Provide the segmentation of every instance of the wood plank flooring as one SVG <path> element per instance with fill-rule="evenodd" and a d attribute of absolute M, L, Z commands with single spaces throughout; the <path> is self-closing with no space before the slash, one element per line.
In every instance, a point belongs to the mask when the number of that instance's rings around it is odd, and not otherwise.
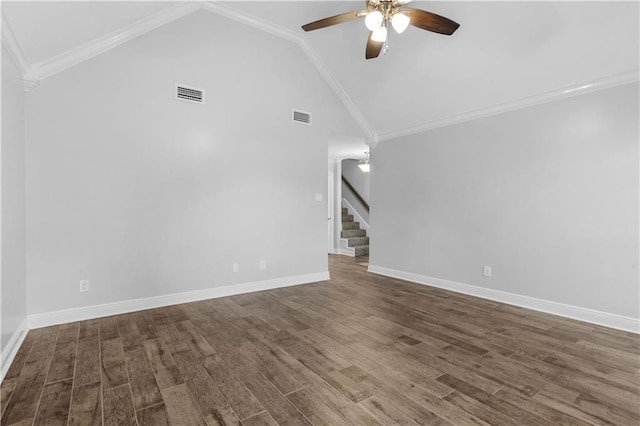
<path fill-rule="evenodd" d="M 0 423 L 6 425 L 375 425 L 636 425 L 640 424 L 640 336 L 446 291 L 369 274 L 357 259 L 330 255 L 331 281 L 204 301 L 33 330 L 27 336 L 1 386 Z"/>

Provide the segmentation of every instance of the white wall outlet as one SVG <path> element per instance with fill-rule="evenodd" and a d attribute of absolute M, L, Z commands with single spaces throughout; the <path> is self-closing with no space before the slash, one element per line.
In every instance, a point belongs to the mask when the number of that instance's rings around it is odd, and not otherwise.
<path fill-rule="evenodd" d="M 266 268 L 266 260 L 261 260 L 260 263 L 260 268 L 261 270 L 265 270 Z"/>
<path fill-rule="evenodd" d="M 491 266 L 484 266 L 483 271 L 483 275 L 486 277 L 491 277 L 492 275 L 492 270 Z"/>
<path fill-rule="evenodd" d="M 233 263 L 232 268 L 233 272 L 235 273 L 239 272 L 239 264 L 237 263 Z"/>
<path fill-rule="evenodd" d="M 79 291 L 82 292 L 88 292 L 89 290 L 89 280 L 80 280 L 79 285 Z"/>
<path fill-rule="evenodd" d="M 315 193 L 315 201 L 320 202 L 323 200 L 323 194 L 321 193 Z"/>

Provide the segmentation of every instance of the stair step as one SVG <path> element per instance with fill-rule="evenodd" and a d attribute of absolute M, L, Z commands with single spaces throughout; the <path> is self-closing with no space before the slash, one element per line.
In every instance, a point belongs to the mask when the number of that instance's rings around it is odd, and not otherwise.
<path fill-rule="evenodd" d="M 348 229 L 346 230 L 342 230 L 341 233 L 341 238 L 365 237 L 366 237 L 366 230 L 362 229 Z M 358 222 L 353 222 L 356 223 Z"/>
<path fill-rule="evenodd" d="M 349 238 L 348 241 L 348 247 L 368 246 L 369 242 L 369 237 L 355 237 L 353 238 Z"/>
<path fill-rule="evenodd" d="M 359 222 L 342 222 L 342 229 L 345 230 L 359 229 L 360 227 L 360 226 Z"/>
<path fill-rule="evenodd" d="M 348 214 L 348 209 L 343 207 L 342 206 L 341 213 L 344 214 Z"/>
<path fill-rule="evenodd" d="M 342 217 L 342 222 L 353 222 L 354 220 L 354 216 L 349 214 L 343 214 Z"/>
<path fill-rule="evenodd" d="M 369 255 L 369 247 L 368 245 L 366 246 L 362 246 L 354 247 L 355 254 L 356 258 L 358 256 L 362 256 Z"/>

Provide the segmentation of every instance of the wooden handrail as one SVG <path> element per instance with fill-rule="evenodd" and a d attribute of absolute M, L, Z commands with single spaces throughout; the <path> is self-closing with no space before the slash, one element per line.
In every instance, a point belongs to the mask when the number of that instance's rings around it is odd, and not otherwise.
<path fill-rule="evenodd" d="M 346 176 L 342 175 L 342 180 L 346 185 L 353 193 L 361 204 L 365 207 L 366 211 L 369 212 L 369 205 L 358 192 L 353 186 L 345 177 Z"/>

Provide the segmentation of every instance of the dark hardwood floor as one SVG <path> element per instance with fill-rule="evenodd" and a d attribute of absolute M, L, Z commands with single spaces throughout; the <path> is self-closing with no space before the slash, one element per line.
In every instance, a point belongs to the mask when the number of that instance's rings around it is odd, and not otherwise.
<path fill-rule="evenodd" d="M 330 255 L 331 281 L 173 306 L 30 331 L 1 386 L 1 425 L 201 425 L 240 424 L 247 425 L 452 425 L 640 424 L 640 336 L 472 297 L 369 274 L 358 259 Z"/>

